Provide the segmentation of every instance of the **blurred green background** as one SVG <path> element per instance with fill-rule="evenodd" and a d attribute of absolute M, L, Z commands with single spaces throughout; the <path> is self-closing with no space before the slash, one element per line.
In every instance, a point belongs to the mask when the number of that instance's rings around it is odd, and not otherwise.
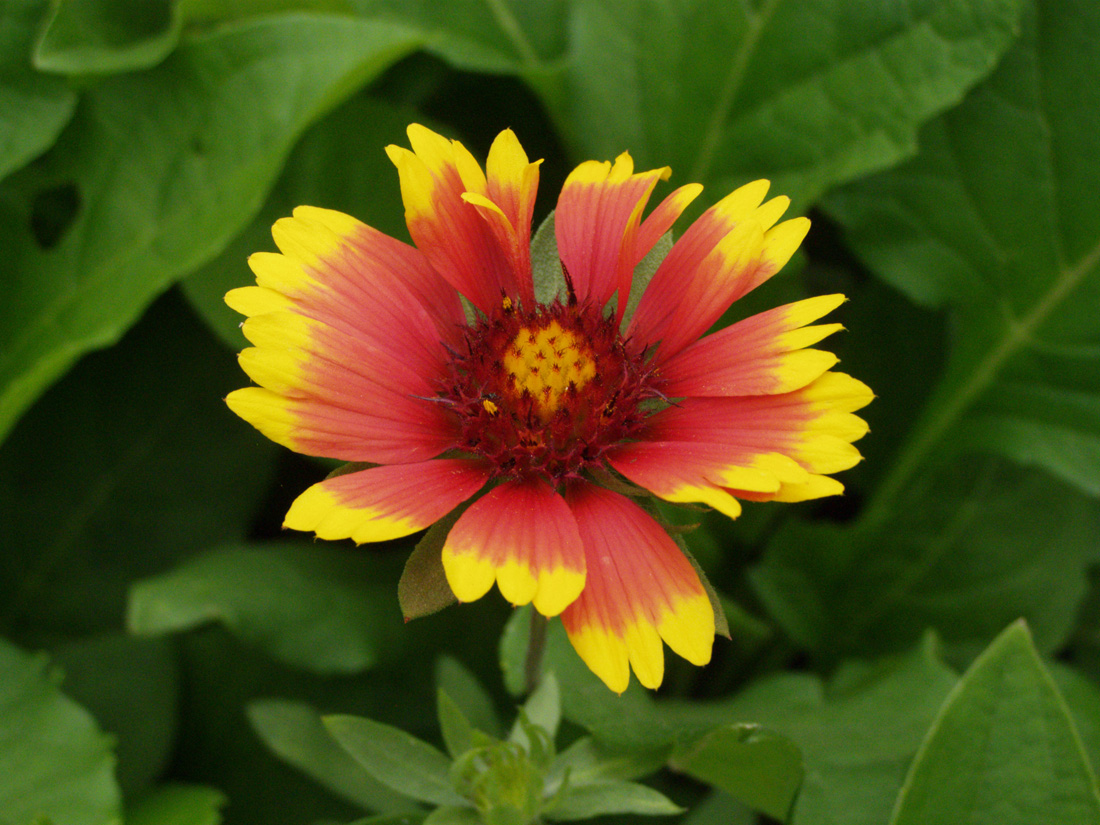
<path fill-rule="evenodd" d="M 733 640 L 719 639 L 709 668 L 673 664 L 656 698 L 633 687 L 620 699 L 599 688 L 556 639 L 548 655 L 561 683 L 566 742 L 586 731 L 610 748 L 660 750 L 653 784 L 683 807 L 685 824 L 772 822 L 756 791 L 771 781 L 742 766 L 721 732 L 734 723 L 758 723 L 791 743 L 802 785 L 786 818 L 797 824 L 1100 822 L 1095 774 L 1100 745 L 1100 208 L 1100 5 L 1091 0 L 453 0 L 56 0 L 0 2 L 0 711 L 0 823 L 179 825 L 344 822 L 408 809 L 331 752 L 312 710 L 367 715 L 439 743 L 434 711 L 437 679 L 511 717 L 517 700 L 502 677 L 517 654 L 497 645 L 511 611 L 497 595 L 404 625 L 395 588 L 414 538 L 358 549 L 280 533 L 289 501 L 331 468 L 272 445 L 226 410 L 221 398 L 247 381 L 233 355 L 245 342 L 221 295 L 251 281 L 246 254 L 271 248 L 270 224 L 302 202 L 341 210 L 406 239 L 396 173 L 382 151 L 415 120 L 461 140 L 481 159 L 499 130 L 513 127 L 531 158 L 545 158 L 535 222 L 547 215 L 572 165 L 629 150 L 641 168 L 672 165 L 672 186 L 700 180 L 707 188 L 687 220 L 738 185 L 763 176 L 815 222 L 801 253 L 779 276 L 732 308 L 726 321 L 809 295 L 844 291 L 851 300 L 835 314 L 849 330 L 831 342 L 846 370 L 875 389 L 861 466 L 843 475 L 845 497 L 796 505 L 748 503 L 737 523 L 706 512 L 678 516 L 703 525 L 686 540 L 727 602 Z"/>

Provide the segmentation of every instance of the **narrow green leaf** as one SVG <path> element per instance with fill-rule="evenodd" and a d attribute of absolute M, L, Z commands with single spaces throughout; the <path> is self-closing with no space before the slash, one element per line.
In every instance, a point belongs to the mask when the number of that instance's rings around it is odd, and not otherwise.
<path fill-rule="evenodd" d="M 5 91 L 0 97 L 0 179 L 32 160 L 52 145 L 74 112 L 77 95 L 62 79 L 40 74 L 31 70 L 30 56 L 35 36 L 43 16 L 48 10 L 48 0 L 7 0 L 0 15 L 0 87 Z"/>
<path fill-rule="evenodd" d="M 195 557 L 169 573 L 137 583 L 131 590 L 127 622 L 130 632 L 149 635 L 181 631 L 212 621 L 221 621 L 243 640 L 259 646 L 283 662 L 323 673 L 354 673 L 371 665 L 375 660 L 385 597 L 374 582 L 369 563 L 361 556 L 324 547 L 276 544 L 268 546 L 230 546 Z"/>
<path fill-rule="evenodd" d="M 651 749 L 619 749 L 608 746 L 587 735 L 577 740 L 556 757 L 547 780 L 547 794 L 552 796 L 568 775 L 569 785 L 575 787 L 601 780 L 633 780 L 652 774 L 664 766 L 670 748 L 662 747 Z"/>
<path fill-rule="evenodd" d="M 543 729 L 551 741 L 555 738 L 561 719 L 561 699 L 558 681 L 552 672 L 547 672 L 543 676 L 539 684 L 529 697 L 523 706 L 523 712 L 528 722 Z M 530 743 L 521 723 L 518 719 L 513 727 L 509 739 L 530 751 Z"/>
<path fill-rule="evenodd" d="M 257 700 L 247 705 L 247 716 L 253 728 L 267 746 L 284 761 L 300 770 L 339 796 L 367 810 L 388 814 L 404 814 L 414 805 L 378 781 L 333 740 L 317 712 L 307 704 L 283 700 Z"/>
<path fill-rule="evenodd" d="M 526 660 L 529 643 L 533 610 L 529 604 L 513 611 L 507 620 L 499 642 L 498 650 L 505 687 L 512 696 L 517 697 L 522 696 L 527 690 Z"/>
<path fill-rule="evenodd" d="M 178 0 L 100 0 L 90 3 L 79 0 L 57 0 L 35 48 L 34 63 L 38 70 L 69 74 L 110 73 L 138 70 L 154 66 L 168 55 L 178 42 L 181 25 Z"/>
<path fill-rule="evenodd" d="M 435 682 L 439 689 L 445 691 L 460 709 L 474 727 L 492 736 L 499 736 L 501 729 L 499 720 L 491 697 L 472 672 L 457 660 L 449 656 L 442 656 L 436 664 L 435 673 Z"/>
<path fill-rule="evenodd" d="M 323 719 L 324 725 L 341 746 L 375 778 L 392 789 L 413 799 L 437 805 L 463 806 L 464 801 L 454 790 L 450 781 L 450 762 L 446 756 L 431 746 L 399 729 L 363 718 L 351 716 L 330 716 Z"/>
<path fill-rule="evenodd" d="M 949 696 L 916 757 L 898 799 L 890 825 L 953 825 L 961 821 L 993 825 L 1088 825 L 1100 822 L 1100 792 L 1065 704 L 1032 645 L 1025 625 L 1021 622 L 1010 626 L 974 663 Z"/>
<path fill-rule="evenodd" d="M 646 786 L 630 782 L 610 780 L 600 780 L 581 786 L 568 788 L 563 799 L 542 815 L 553 821 L 573 821 L 614 814 L 671 815 L 681 813 L 685 810 L 660 793 Z"/>
<path fill-rule="evenodd" d="M 658 0 L 603 0 L 575 6 L 564 95 L 544 97 L 580 156 L 610 159 L 627 147 L 644 168 L 668 164 L 685 180 L 716 184 L 715 196 L 760 176 L 774 180 L 776 192 L 790 195 L 799 209 L 832 186 L 887 167 L 915 152 L 917 127 L 962 98 L 964 92 L 992 69 L 1016 33 L 1022 4 L 1019 0 L 928 0 L 900 5 L 837 3 L 828 0 L 746 3 L 665 3 Z"/>
<path fill-rule="evenodd" d="M 139 799 L 126 813 L 125 825 L 219 825 L 222 821 L 220 811 L 228 801 L 224 794 L 216 789 L 202 786 L 173 784 L 159 787 Z"/>
<path fill-rule="evenodd" d="M 153 298 L 175 280 L 217 254 L 229 239 L 255 214 L 295 140 L 307 126 L 420 42 L 414 32 L 396 25 L 339 16 L 281 15 L 229 24 L 186 38 L 170 57 L 150 72 L 117 75 L 87 90 L 79 116 L 52 157 L 58 173 L 70 175 L 81 200 L 76 218 L 54 247 L 43 251 L 27 230 L 19 230 L 6 253 L 17 266 L 0 319 L 0 431 L 6 432 L 25 407 L 84 352 L 114 342 Z"/>
<path fill-rule="evenodd" d="M 482 819 L 476 810 L 470 807 L 445 806 L 434 809 L 424 820 L 424 825 L 482 825 Z"/>
<path fill-rule="evenodd" d="M 475 747 L 475 730 L 468 719 L 459 707 L 441 687 L 437 691 L 437 714 L 443 741 L 449 754 L 454 760 Z"/>
<path fill-rule="evenodd" d="M 1079 78 L 1100 72 L 1100 8 L 1087 0 L 1055 0 L 1029 5 L 1022 36 L 994 74 L 961 105 L 921 132 L 922 153 L 911 163 L 840 192 L 826 204 L 857 253 L 880 276 L 922 304 L 949 308 L 956 335 L 945 376 L 929 397 L 893 467 L 871 504 L 871 518 L 887 517 L 909 485 L 944 455 L 992 451 L 1024 464 L 1041 467 L 1095 497 L 1100 492 L 1100 317 L 1094 310 L 1100 299 L 1100 222 L 1092 201 L 1100 180 L 1100 88 Z"/>
<path fill-rule="evenodd" d="M 90 714 L 59 691 L 57 676 L 44 656 L 32 656 L 0 639 L 0 810 L 6 820 L 20 824 L 42 816 L 66 825 L 107 825 L 120 817 L 120 793 L 113 776 L 114 761 L 108 737 L 101 733 Z"/>
<path fill-rule="evenodd" d="M 691 743 L 678 746 L 671 755 L 670 766 L 699 780 L 714 785 L 752 808 L 778 820 L 786 821 L 803 778 L 804 772 L 801 752 L 790 739 L 761 729 L 757 725 L 735 724 L 718 728 Z"/>

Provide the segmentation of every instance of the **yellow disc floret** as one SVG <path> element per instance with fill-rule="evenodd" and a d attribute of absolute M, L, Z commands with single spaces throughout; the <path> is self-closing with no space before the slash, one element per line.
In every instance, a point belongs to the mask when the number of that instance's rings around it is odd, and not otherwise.
<path fill-rule="evenodd" d="M 512 379 L 514 389 L 518 396 L 527 392 L 535 401 L 541 417 L 545 420 L 560 408 L 562 398 L 572 386 L 574 392 L 582 389 L 596 373 L 595 360 L 590 350 L 573 332 L 563 329 L 556 319 L 541 328 L 522 328 L 503 357 L 504 368 Z"/>

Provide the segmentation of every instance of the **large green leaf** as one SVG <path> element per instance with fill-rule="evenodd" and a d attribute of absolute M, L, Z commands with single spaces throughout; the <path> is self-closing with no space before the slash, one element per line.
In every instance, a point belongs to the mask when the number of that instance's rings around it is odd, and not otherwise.
<path fill-rule="evenodd" d="M 36 73 L 31 69 L 30 58 L 36 28 L 48 7 L 46 0 L 7 0 L 0 9 L 0 180 L 51 146 L 72 114 L 76 104 L 76 93 L 61 79 Z"/>
<path fill-rule="evenodd" d="M 1037 471 L 1017 468 L 1000 459 L 987 459 L 929 474 L 907 491 L 888 520 L 852 528 L 824 523 L 788 522 L 776 533 L 751 579 L 772 615 L 796 641 L 826 659 L 906 648 L 931 626 L 965 659 L 975 655 L 1007 624 L 1024 615 L 1033 626 L 1039 648 L 1050 653 L 1065 641 L 1087 588 L 1086 569 L 1097 560 L 1097 537 L 1100 533 L 1100 505 Z"/>
<path fill-rule="evenodd" d="M 80 198 L 76 218 L 54 247 L 43 251 L 28 231 L 9 230 L 7 257 L 16 266 L 0 316 L 0 430 L 6 431 L 26 406 L 83 352 L 113 342 L 151 299 L 170 283 L 212 257 L 255 214 L 295 139 L 307 125 L 419 43 L 416 35 L 403 27 L 388 23 L 312 15 L 283 15 L 228 25 L 186 39 L 167 61 L 147 73 L 114 76 L 87 91 L 77 117 L 54 152 L 55 174 L 69 173 Z"/>
<path fill-rule="evenodd" d="M 212 621 L 222 621 L 234 634 L 284 662 L 323 673 L 354 673 L 374 663 L 380 634 L 398 629 L 401 624 L 388 589 L 374 583 L 375 572 L 363 552 L 304 545 L 256 545 L 223 547 L 191 559 L 170 572 L 136 583 L 130 594 L 127 624 L 132 633 L 159 634 L 184 630 Z"/>
<path fill-rule="evenodd" d="M 1017 31 L 1021 0 L 915 0 L 905 3 L 839 3 L 832 0 L 766 0 L 756 3 L 680 2 L 602 0 L 573 6 L 571 54 L 560 95 L 546 98 L 577 153 L 607 159 L 628 148 L 643 165 L 671 165 L 683 179 L 717 184 L 717 195 L 752 178 L 769 177 L 802 207 L 830 187 L 893 164 L 915 152 L 917 127 L 960 99 L 964 91 L 991 70 Z"/>
<path fill-rule="evenodd" d="M 73 74 L 121 72 L 147 68 L 163 60 L 177 43 L 181 25 L 178 0 L 101 0 L 91 3 L 80 0 L 57 0 L 36 46 L 34 60 L 36 67 L 43 71 Z"/>
<path fill-rule="evenodd" d="M 760 729 L 758 725 L 732 724 L 719 727 L 694 741 L 679 747 L 673 753 L 670 766 L 695 778 L 720 788 L 753 808 L 780 820 L 786 820 L 797 792 L 802 782 L 804 771 L 801 754 L 791 740 Z"/>
<path fill-rule="evenodd" d="M 872 518 L 882 518 L 893 508 L 906 486 L 940 455 L 979 450 L 996 452 L 1023 463 L 1040 466 L 1093 495 L 1100 494 L 1100 299 L 1100 217 L 1093 200 L 1100 186 L 1100 86 L 1083 80 L 1100 72 L 1100 7 L 1088 0 L 1052 0 L 1036 4 L 1027 18 L 1023 35 L 995 73 L 961 105 L 923 131 L 920 157 L 898 169 L 850 187 L 827 201 L 827 209 L 843 226 L 855 250 L 874 271 L 921 303 L 951 309 L 955 341 L 946 375 L 930 397 L 896 463 L 873 503 Z"/>
<path fill-rule="evenodd" d="M 927 729 L 955 681 L 955 675 L 940 662 L 930 640 L 904 656 L 867 665 L 853 663 L 841 667 L 830 683 L 808 674 L 783 674 L 757 681 L 731 699 L 709 702 L 667 700 L 659 703 L 634 684 L 621 696 L 615 696 L 582 666 L 570 667 L 566 641 L 552 632 L 547 652 L 562 683 L 565 717 L 589 729 L 596 738 L 625 749 L 638 750 L 680 741 L 682 756 L 690 756 L 690 744 L 733 723 L 752 722 L 789 739 L 802 753 L 805 775 L 791 821 L 796 825 L 881 825 L 888 816 L 905 771 Z M 724 790 L 751 789 L 741 801 L 760 805 L 759 789 L 735 782 L 730 774 L 721 777 Z M 746 767 L 746 778 L 753 773 L 752 765 Z"/>
<path fill-rule="evenodd" d="M 0 533 L 5 547 L 0 559 L 0 621 L 22 639 L 34 634 L 72 634 L 121 628 L 129 582 L 164 571 L 183 556 L 214 544 L 241 539 L 269 483 L 277 449 L 230 414 L 220 399 L 239 383 L 238 367 L 174 294 L 159 301 L 118 347 L 88 357 L 34 407 L 0 449 Z"/>
<path fill-rule="evenodd" d="M 843 666 L 830 683 L 823 685 L 817 677 L 789 673 L 758 682 L 720 708 L 734 718 L 751 719 L 791 738 L 802 751 L 806 773 L 790 822 L 794 825 L 881 825 L 887 818 L 905 771 L 937 710 L 955 682 L 955 675 L 936 659 L 932 644 L 925 643 L 912 653 L 871 666 L 853 665 Z"/>
<path fill-rule="evenodd" d="M 1100 822 L 1100 793 L 1067 708 L 1033 648 L 1025 626 L 1019 622 L 1004 632 L 976 661 L 950 694 L 914 761 L 900 795 L 890 825 L 953 825 L 962 821 L 978 825 L 1093 825 Z"/>
<path fill-rule="evenodd" d="M 60 692 L 57 677 L 44 656 L 32 656 L 0 639 L 0 821 L 22 824 L 42 815 L 62 825 L 105 825 L 116 822 L 120 814 L 120 793 L 113 777 L 114 760 L 108 737 L 101 733 L 89 713 Z"/>

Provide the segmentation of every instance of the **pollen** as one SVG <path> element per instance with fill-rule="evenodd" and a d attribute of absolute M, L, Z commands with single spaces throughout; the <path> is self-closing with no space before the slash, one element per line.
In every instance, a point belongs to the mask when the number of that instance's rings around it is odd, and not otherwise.
<path fill-rule="evenodd" d="M 511 378 L 513 390 L 518 394 L 528 394 L 533 399 L 541 417 L 547 419 L 561 407 L 564 396 L 570 392 L 580 392 L 596 374 L 595 354 L 572 332 L 565 329 L 554 319 L 545 326 L 540 328 L 523 327 L 517 334 L 503 358 L 504 368 Z"/>

